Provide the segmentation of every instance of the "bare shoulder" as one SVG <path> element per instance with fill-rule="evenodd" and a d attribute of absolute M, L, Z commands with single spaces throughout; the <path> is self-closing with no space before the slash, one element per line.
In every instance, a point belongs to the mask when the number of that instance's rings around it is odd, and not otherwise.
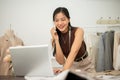
<path fill-rule="evenodd" d="M 77 27 L 76 33 L 83 34 L 84 34 L 84 32 L 83 28 Z"/>

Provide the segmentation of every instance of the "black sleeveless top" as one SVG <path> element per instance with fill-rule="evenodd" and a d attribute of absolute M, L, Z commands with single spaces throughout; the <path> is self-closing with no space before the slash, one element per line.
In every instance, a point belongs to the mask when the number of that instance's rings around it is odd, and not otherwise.
<path fill-rule="evenodd" d="M 59 42 L 62 49 L 63 53 L 66 58 L 68 57 L 70 51 L 69 48 L 69 31 L 65 33 L 60 33 L 59 38 Z M 82 56 L 86 51 L 86 45 L 84 41 L 82 41 L 82 43 L 77 55 L 75 59 L 82 57 Z M 70 45 L 70 49 L 74 41 L 75 35 L 75 33 L 77 29 L 77 27 L 71 27 L 71 36 L 70 40 L 71 38 L 70 42 L 71 40 Z M 56 48 L 55 47 L 53 55 L 54 54 L 56 53 Z"/>

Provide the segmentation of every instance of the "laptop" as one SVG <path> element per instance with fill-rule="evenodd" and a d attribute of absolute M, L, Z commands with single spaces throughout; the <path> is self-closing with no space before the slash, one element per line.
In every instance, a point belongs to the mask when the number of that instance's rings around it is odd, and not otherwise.
<path fill-rule="evenodd" d="M 34 76 L 38 77 L 36 76 L 50 77 L 55 76 L 53 70 L 50 58 L 48 51 L 48 45 L 44 44 L 46 45 L 38 45 L 26 46 L 10 47 L 10 51 L 11 55 L 13 68 L 15 76 Z"/>

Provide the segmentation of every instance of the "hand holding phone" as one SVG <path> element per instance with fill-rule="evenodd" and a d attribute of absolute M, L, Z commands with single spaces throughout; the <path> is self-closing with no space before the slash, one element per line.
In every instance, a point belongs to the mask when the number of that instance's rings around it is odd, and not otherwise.
<path fill-rule="evenodd" d="M 56 30 L 56 27 L 53 27 L 52 30 L 52 35 L 54 40 L 58 40 L 58 34 Z"/>
<path fill-rule="evenodd" d="M 56 31 L 56 27 L 54 27 L 54 33 L 58 32 Z"/>

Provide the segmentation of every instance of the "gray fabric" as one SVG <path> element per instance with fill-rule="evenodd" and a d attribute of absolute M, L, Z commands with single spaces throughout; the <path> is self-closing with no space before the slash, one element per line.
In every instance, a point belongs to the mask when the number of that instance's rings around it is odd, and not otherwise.
<path fill-rule="evenodd" d="M 101 35 L 99 43 L 99 48 L 97 57 L 96 61 L 97 59 L 96 64 L 96 70 L 97 72 L 109 70 L 113 70 L 113 53 L 114 39 L 114 31 L 109 31 L 105 32 L 105 33 Z"/>
<path fill-rule="evenodd" d="M 104 51 L 105 58 L 105 70 L 112 70 L 113 68 L 113 50 L 114 36 L 114 32 L 112 31 L 108 31 L 110 32 L 106 32 L 105 35 L 104 41 L 105 45 L 105 50 L 104 48 L 105 52 Z"/>
<path fill-rule="evenodd" d="M 97 59 L 96 64 L 96 70 L 97 72 L 102 71 L 104 71 L 104 47 L 103 36 L 105 35 L 101 35 L 99 43 L 99 48 L 97 56 L 96 54 L 97 58 L 96 61 Z"/>

